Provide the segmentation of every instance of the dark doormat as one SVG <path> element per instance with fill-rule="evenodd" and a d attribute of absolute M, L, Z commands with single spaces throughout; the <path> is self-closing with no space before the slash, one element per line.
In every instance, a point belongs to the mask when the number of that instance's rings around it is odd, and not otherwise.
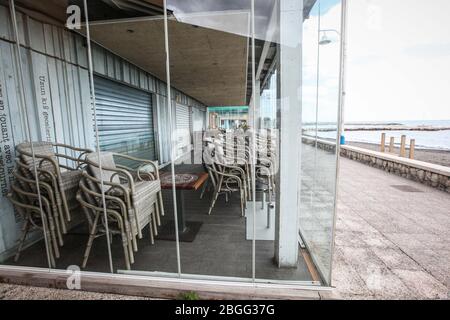
<path fill-rule="evenodd" d="M 182 242 L 193 242 L 203 223 L 199 221 L 186 221 L 186 230 L 179 233 L 179 240 Z M 175 231 L 175 224 L 173 220 L 170 220 L 165 223 L 159 228 L 158 232 L 158 236 L 155 237 L 156 240 L 169 240 L 174 241 L 176 240 Z"/>

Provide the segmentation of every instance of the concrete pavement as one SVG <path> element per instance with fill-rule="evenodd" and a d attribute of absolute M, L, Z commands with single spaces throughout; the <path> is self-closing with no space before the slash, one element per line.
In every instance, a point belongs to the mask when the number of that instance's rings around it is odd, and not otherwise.
<path fill-rule="evenodd" d="M 448 299 L 450 283 L 450 195 L 446 193 L 341 157 L 337 223 L 333 275 L 334 285 L 342 298 L 369 299 Z"/>

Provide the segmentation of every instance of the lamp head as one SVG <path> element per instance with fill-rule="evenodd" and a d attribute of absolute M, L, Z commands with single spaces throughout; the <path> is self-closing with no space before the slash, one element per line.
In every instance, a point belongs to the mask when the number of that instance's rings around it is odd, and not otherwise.
<path fill-rule="evenodd" d="M 319 42 L 319 45 L 327 45 L 331 43 L 332 41 L 328 38 L 326 34 L 324 34 Z"/>

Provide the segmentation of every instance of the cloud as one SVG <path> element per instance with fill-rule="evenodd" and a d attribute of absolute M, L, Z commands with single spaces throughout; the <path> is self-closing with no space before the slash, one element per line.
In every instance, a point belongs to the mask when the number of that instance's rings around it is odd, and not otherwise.
<path fill-rule="evenodd" d="M 348 0 L 348 35 L 346 79 L 345 120 L 350 121 L 370 120 L 375 121 L 398 120 L 421 120 L 450 119 L 450 34 L 450 21 L 447 16 L 450 11 L 450 0 L 434 0 L 431 6 L 430 1 L 414 0 Z M 337 100 L 336 92 L 338 83 L 334 82 L 338 71 L 339 46 L 336 42 L 320 48 L 320 83 L 319 110 L 323 118 L 330 122 L 336 114 Z M 304 104 L 304 120 L 315 116 L 315 92 L 312 88 L 316 80 L 317 52 L 317 16 L 311 16 L 304 26 L 304 83 L 308 88 L 303 91 Z M 340 5 L 335 5 L 321 17 L 322 29 L 329 28 L 338 29 L 340 24 Z"/>

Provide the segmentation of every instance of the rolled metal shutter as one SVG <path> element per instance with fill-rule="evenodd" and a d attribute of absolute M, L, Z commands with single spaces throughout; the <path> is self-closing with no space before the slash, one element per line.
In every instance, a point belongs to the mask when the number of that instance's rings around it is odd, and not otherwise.
<path fill-rule="evenodd" d="M 189 147 L 191 143 L 190 133 L 190 129 L 191 125 L 190 126 L 191 119 L 189 110 L 189 106 L 178 104 L 176 106 L 176 121 L 177 143 L 178 155 L 190 151 L 187 147 Z"/>
<path fill-rule="evenodd" d="M 115 152 L 155 161 L 156 157 L 154 135 L 153 112 L 151 94 L 141 90 L 132 88 L 122 84 L 96 76 L 94 82 L 96 97 L 96 106 L 100 146 L 101 150 Z"/>

